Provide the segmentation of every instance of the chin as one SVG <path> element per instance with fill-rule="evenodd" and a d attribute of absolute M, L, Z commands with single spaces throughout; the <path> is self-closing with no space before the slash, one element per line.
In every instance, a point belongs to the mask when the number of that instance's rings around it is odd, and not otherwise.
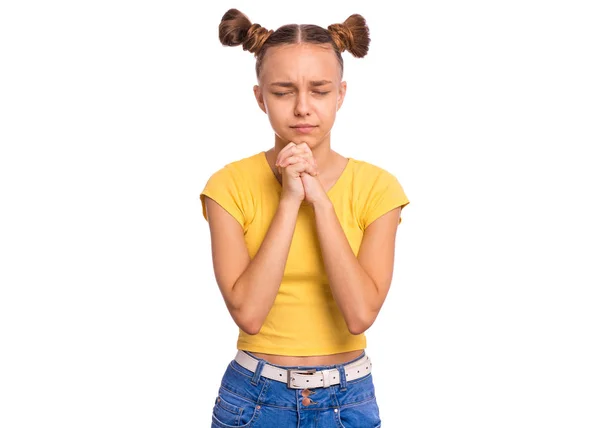
<path fill-rule="evenodd" d="M 324 139 L 324 135 L 299 135 L 293 134 L 288 136 L 287 133 L 276 133 L 280 140 L 284 141 L 286 146 L 291 141 L 297 144 L 300 144 L 304 142 L 308 145 L 311 149 L 315 147 Z"/>
<path fill-rule="evenodd" d="M 287 136 L 283 138 L 284 141 L 289 142 L 293 141 L 294 143 L 299 144 L 306 142 L 309 146 L 310 147 L 314 146 L 316 142 L 316 139 L 312 136 L 303 136 L 294 135 L 290 136 Z"/>

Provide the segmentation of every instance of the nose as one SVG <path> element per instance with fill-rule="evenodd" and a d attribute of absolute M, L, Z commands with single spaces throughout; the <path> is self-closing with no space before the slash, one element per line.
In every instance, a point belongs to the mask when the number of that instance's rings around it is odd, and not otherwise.
<path fill-rule="evenodd" d="M 297 98 L 295 106 L 295 110 L 294 112 L 296 116 L 306 116 L 310 114 L 310 106 L 308 96 L 307 94 L 303 92 L 299 92 Z"/>

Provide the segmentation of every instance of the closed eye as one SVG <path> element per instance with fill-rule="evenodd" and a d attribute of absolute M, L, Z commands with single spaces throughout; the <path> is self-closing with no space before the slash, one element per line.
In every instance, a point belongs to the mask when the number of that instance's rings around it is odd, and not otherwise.
<path fill-rule="evenodd" d="M 293 93 L 291 92 L 273 92 L 273 95 L 280 97 L 289 94 Z M 321 95 L 325 95 L 331 92 L 329 91 L 312 91 L 316 94 Z"/>

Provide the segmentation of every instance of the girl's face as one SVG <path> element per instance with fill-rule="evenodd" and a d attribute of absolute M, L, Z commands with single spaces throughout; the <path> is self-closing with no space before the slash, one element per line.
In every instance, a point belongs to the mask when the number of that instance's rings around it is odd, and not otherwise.
<path fill-rule="evenodd" d="M 342 105 L 346 90 L 346 82 L 341 82 L 340 67 L 332 48 L 308 43 L 270 47 L 264 57 L 258 85 L 254 87 L 254 92 L 260 108 L 267 114 L 272 127 L 281 144 L 285 145 L 291 141 L 296 143 L 307 142 L 311 148 L 328 139 L 336 117 L 336 113 Z"/>

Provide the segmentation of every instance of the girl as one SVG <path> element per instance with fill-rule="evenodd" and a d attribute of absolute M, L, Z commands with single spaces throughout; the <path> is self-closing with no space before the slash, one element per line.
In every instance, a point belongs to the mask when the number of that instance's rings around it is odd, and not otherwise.
<path fill-rule="evenodd" d="M 387 295 L 392 277 L 396 230 L 401 221 L 400 210 L 409 202 L 398 180 L 387 171 L 372 164 L 344 156 L 331 149 L 330 133 L 346 92 L 341 53 L 346 49 L 357 58 L 367 55 L 370 34 L 362 15 L 352 15 L 342 24 L 334 24 L 325 29 L 315 25 L 284 25 L 274 32 L 253 23 L 237 9 L 228 10 L 219 25 L 220 42 L 227 46 L 241 45 L 256 56 L 257 83 L 253 90 L 259 107 L 266 113 L 276 136 L 273 148 L 227 164 L 211 176 L 200 196 L 204 216 L 209 223 L 215 277 L 230 314 L 239 327 L 238 353 L 226 368 L 213 408 L 212 427 L 278 427 L 381 427 L 364 332 L 372 325 Z"/>

